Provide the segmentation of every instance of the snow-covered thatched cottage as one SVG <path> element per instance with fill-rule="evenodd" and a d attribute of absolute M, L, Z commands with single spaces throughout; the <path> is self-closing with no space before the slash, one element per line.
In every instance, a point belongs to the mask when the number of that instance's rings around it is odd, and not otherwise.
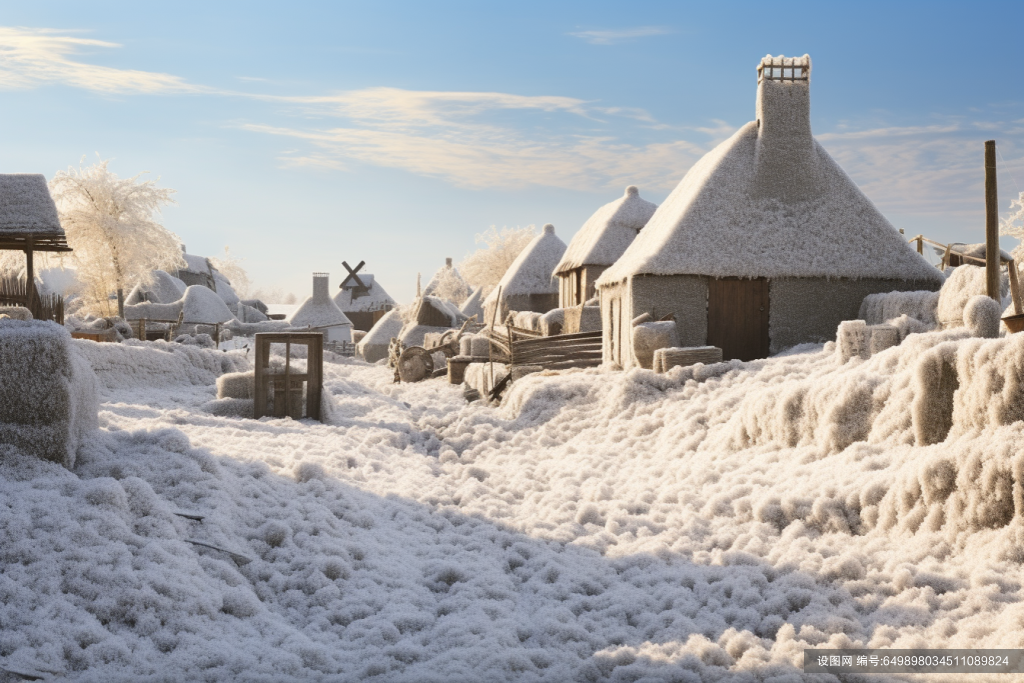
<path fill-rule="evenodd" d="M 554 272 L 566 251 L 566 244 L 556 235 L 553 224 L 546 224 L 541 232 L 519 254 L 502 277 L 498 286 L 493 289 L 484 302 L 485 323 L 489 323 L 498 306 L 498 323 L 502 322 L 508 311 L 528 311 L 544 313 L 558 307 L 559 289 Z"/>
<path fill-rule="evenodd" d="M 352 323 L 331 298 L 329 292 L 329 273 L 313 273 L 313 295 L 305 300 L 301 306 L 293 312 L 287 320 L 292 328 L 306 328 L 324 333 L 326 342 L 352 342 Z"/>
<path fill-rule="evenodd" d="M 628 186 L 622 197 L 599 208 L 574 236 L 555 270 L 559 287 L 559 307 L 566 308 L 580 305 L 596 296 L 595 283 L 599 276 L 623 254 L 657 209 L 657 205 L 641 198 L 637 186 Z"/>
<path fill-rule="evenodd" d="M 389 311 L 395 308 L 396 302 L 375 279 L 374 275 L 358 273 L 349 275 L 341 284 L 340 290 L 334 297 L 334 302 L 352 323 L 353 329 L 368 331 Z"/>
<path fill-rule="evenodd" d="M 440 297 L 458 304 L 464 301 L 470 294 L 472 289 L 453 264 L 452 258 L 448 257 L 444 266 L 438 269 L 423 289 L 422 294 Z"/>
<path fill-rule="evenodd" d="M 756 359 L 802 342 L 833 339 L 839 322 L 857 317 L 860 303 L 867 294 L 897 290 L 937 290 L 942 282 L 941 274 L 918 254 L 811 135 L 809 90 L 811 63 L 807 55 L 799 58 L 765 57 L 758 67 L 756 118 L 695 163 L 619 260 L 602 274 L 597 284 L 601 295 L 605 358 L 626 367 L 635 364 L 631 346 L 631 320 L 647 312 L 657 319 L 674 314 L 681 343 L 686 346 L 711 345 L 722 347 L 724 358 Z"/>

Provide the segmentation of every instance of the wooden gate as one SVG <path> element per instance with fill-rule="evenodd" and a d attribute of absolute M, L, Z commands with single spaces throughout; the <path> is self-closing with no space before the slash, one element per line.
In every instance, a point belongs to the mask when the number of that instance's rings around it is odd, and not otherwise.
<path fill-rule="evenodd" d="M 746 361 L 767 357 L 769 353 L 769 284 L 767 279 L 713 278 L 708 281 L 708 321 L 707 344 L 722 348 L 723 360 L 736 359 Z"/>

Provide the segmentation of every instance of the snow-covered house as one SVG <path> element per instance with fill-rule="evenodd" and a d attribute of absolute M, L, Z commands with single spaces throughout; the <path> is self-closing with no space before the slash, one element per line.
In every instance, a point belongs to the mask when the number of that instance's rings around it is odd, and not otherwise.
<path fill-rule="evenodd" d="M 811 61 L 807 55 L 797 58 L 765 56 L 758 67 L 756 118 L 695 163 L 617 262 L 606 270 L 596 283 L 601 295 L 605 359 L 627 367 L 635 364 L 631 347 L 631 320 L 647 312 L 657 319 L 674 314 L 683 346 L 715 345 L 723 349 L 724 358 L 755 359 L 803 342 L 833 339 L 839 322 L 855 318 L 865 295 L 897 290 L 937 290 L 943 276 L 918 255 L 811 134 L 809 92 Z"/>
<path fill-rule="evenodd" d="M 485 322 L 490 321 L 497 306 L 499 324 L 509 311 L 528 311 L 544 313 L 558 307 L 559 287 L 554 272 L 566 251 L 566 245 L 555 233 L 554 225 L 546 224 L 541 232 L 519 254 L 502 277 L 498 285 L 487 297 L 484 304 Z"/>
<path fill-rule="evenodd" d="M 599 276 L 623 254 L 657 209 L 657 205 L 641 198 L 637 186 L 628 186 L 622 197 L 599 208 L 586 222 L 570 242 L 561 260 L 555 269 L 559 287 L 559 307 L 566 308 L 579 305 L 596 296 L 595 283 Z"/>
<path fill-rule="evenodd" d="M 469 318 L 475 315 L 477 323 L 484 323 L 483 296 L 483 287 L 475 287 L 459 308 L 460 312 L 465 316 Z"/>
<path fill-rule="evenodd" d="M 216 291 L 216 285 L 214 275 L 214 268 L 208 258 L 191 254 L 185 253 L 183 245 L 183 257 L 187 265 L 172 274 L 187 285 L 185 286 L 199 285 Z"/>
<path fill-rule="evenodd" d="M 0 250 L 23 251 L 26 256 L 26 287 L 25 296 L 2 301 L 1 303 L 27 306 L 36 317 L 53 317 L 63 323 L 63 314 L 54 315 L 50 308 L 41 304 L 35 285 L 34 252 L 71 252 L 45 177 L 41 174 L 0 174 Z"/>
<path fill-rule="evenodd" d="M 294 328 L 307 328 L 313 331 L 324 332 L 326 342 L 352 342 L 352 324 L 350 320 L 331 298 L 329 292 L 329 273 L 313 273 L 313 295 L 294 311 L 286 321 Z"/>
<path fill-rule="evenodd" d="M 351 275 L 342 282 L 340 290 L 334 297 L 334 302 L 352 323 L 353 329 L 366 331 L 370 331 L 377 322 L 389 311 L 395 308 L 396 302 L 375 279 L 374 275 L 360 273 L 356 275 Z"/>
<path fill-rule="evenodd" d="M 457 303 L 462 301 L 470 295 L 472 289 L 453 264 L 452 258 L 448 257 L 444 266 L 438 269 L 423 289 L 423 295 L 438 296 Z"/>

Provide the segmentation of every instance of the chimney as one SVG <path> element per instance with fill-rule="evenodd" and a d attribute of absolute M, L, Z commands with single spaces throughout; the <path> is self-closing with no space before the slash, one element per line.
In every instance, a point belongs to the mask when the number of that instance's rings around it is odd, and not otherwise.
<path fill-rule="evenodd" d="M 757 153 L 757 169 L 754 190 L 756 194 L 768 195 L 784 199 L 801 199 L 816 191 L 817 155 L 810 125 L 810 85 L 811 59 L 806 53 L 803 57 L 765 56 L 757 67 L 758 83 L 756 102 L 756 118 L 758 130 Z"/>
<path fill-rule="evenodd" d="M 313 272 L 313 299 L 314 303 L 323 303 L 331 300 L 329 293 L 329 273 L 321 273 Z"/>
<path fill-rule="evenodd" d="M 454 260 L 450 257 L 447 257 L 446 260 L 446 266 L 447 268 L 451 268 L 452 266 L 452 260 Z"/>

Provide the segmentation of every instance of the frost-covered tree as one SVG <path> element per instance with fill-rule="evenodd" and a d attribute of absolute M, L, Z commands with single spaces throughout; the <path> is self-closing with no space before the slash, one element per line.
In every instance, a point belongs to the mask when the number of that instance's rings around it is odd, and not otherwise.
<path fill-rule="evenodd" d="M 1018 239 L 1020 243 L 1012 250 L 1012 255 L 1019 267 L 1024 258 L 1024 192 L 1021 192 L 1018 198 L 1011 201 L 1010 213 L 1001 220 L 1000 233 Z"/>
<path fill-rule="evenodd" d="M 251 285 L 251 281 L 247 272 L 241 263 L 244 259 L 233 257 L 230 253 L 230 248 L 225 245 L 223 258 L 218 258 L 212 257 L 209 259 L 212 265 L 219 271 L 229 280 L 234 291 L 243 299 L 248 299 Z"/>
<path fill-rule="evenodd" d="M 510 228 L 504 226 L 500 231 L 493 225 L 486 231 L 476 236 L 476 243 L 485 245 L 464 259 L 459 266 L 459 270 L 464 280 L 473 287 L 483 287 L 485 295 L 496 286 L 514 260 L 536 235 L 535 226 Z"/>
<path fill-rule="evenodd" d="M 157 186 L 156 181 L 140 179 L 141 174 L 123 180 L 107 168 L 110 160 L 102 160 L 93 166 L 57 172 L 50 185 L 76 266 L 87 309 L 107 315 L 111 314 L 110 292 L 117 292 L 118 314 L 123 316 L 124 289 L 138 282 L 146 282 L 153 270 L 183 267 L 182 245 L 178 236 L 164 228 L 156 218 L 162 206 L 173 203 L 174 190 Z"/>

